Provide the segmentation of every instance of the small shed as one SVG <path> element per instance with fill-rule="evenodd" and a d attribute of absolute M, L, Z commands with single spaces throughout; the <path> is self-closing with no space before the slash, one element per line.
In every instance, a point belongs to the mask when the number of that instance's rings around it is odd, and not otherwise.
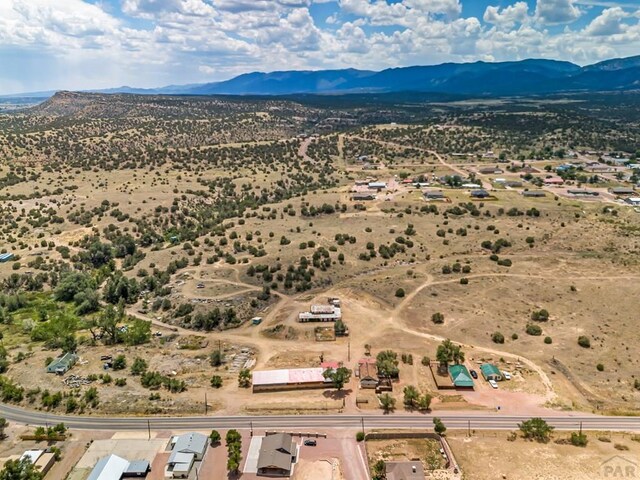
<path fill-rule="evenodd" d="M 530 190 L 526 191 L 523 191 L 522 194 L 524 197 L 531 198 L 538 198 L 545 197 L 546 195 L 545 191 L 539 190 Z"/>
<path fill-rule="evenodd" d="M 78 358 L 77 354 L 71 353 L 67 353 L 62 356 L 55 359 L 47 366 L 47 372 L 62 375 L 71 369 L 72 366 L 77 362 Z"/>
<path fill-rule="evenodd" d="M 463 365 L 450 365 L 448 368 L 449 374 L 453 383 L 455 388 L 466 389 L 474 389 L 474 383 L 472 378 L 467 368 Z"/>
<path fill-rule="evenodd" d="M 480 367 L 481 372 L 483 376 L 487 381 L 492 380 L 496 381 L 500 381 L 503 379 L 502 374 L 499 369 L 495 365 L 487 363 L 483 363 Z"/>

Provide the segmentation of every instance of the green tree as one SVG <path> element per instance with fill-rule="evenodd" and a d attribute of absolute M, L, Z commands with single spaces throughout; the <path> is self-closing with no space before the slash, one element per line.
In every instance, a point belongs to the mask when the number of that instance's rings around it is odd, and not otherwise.
<path fill-rule="evenodd" d="M 213 388 L 221 388 L 223 384 L 223 380 L 221 376 L 217 375 L 215 375 L 211 377 L 210 383 Z"/>
<path fill-rule="evenodd" d="M 127 344 L 132 346 L 144 344 L 149 342 L 151 338 L 151 323 L 152 322 L 136 318 L 129 324 L 125 334 L 124 335 L 124 339 Z"/>
<path fill-rule="evenodd" d="M 464 352 L 462 350 L 460 345 L 456 345 L 450 339 L 446 339 L 437 347 L 436 358 L 442 369 L 446 369 L 450 363 L 460 364 L 464 362 L 465 358 Z"/>
<path fill-rule="evenodd" d="M 578 341 L 578 345 L 584 348 L 590 348 L 590 339 L 586 336 L 579 336 Z"/>
<path fill-rule="evenodd" d="M 431 319 L 434 324 L 443 324 L 445 319 L 443 314 L 439 312 L 437 312 L 433 314 Z"/>
<path fill-rule="evenodd" d="M 385 461 L 381 459 L 376 462 L 373 466 L 372 472 L 373 476 L 372 480 L 383 480 L 385 479 L 386 471 L 386 466 Z"/>
<path fill-rule="evenodd" d="M 211 353 L 210 358 L 210 363 L 212 367 L 217 367 L 221 366 L 224 361 L 224 355 L 220 349 L 216 349 Z"/>
<path fill-rule="evenodd" d="M 447 428 L 446 427 L 440 418 L 436 417 L 433 418 L 434 429 L 435 433 L 439 434 L 437 435 L 442 435 L 446 432 Z"/>
<path fill-rule="evenodd" d="M 9 460 L 5 463 L 4 467 L 0 472 L 0 480 L 40 480 L 43 478 L 43 474 L 34 466 L 28 458 L 25 458 L 20 460 Z"/>
<path fill-rule="evenodd" d="M 209 436 L 210 443 L 212 446 L 219 443 L 221 441 L 221 437 L 220 433 L 216 430 L 212 430 Z"/>
<path fill-rule="evenodd" d="M 398 362 L 397 357 L 397 353 L 390 350 L 379 352 L 376 358 L 376 365 L 378 370 L 378 374 L 382 377 L 394 378 L 398 378 L 399 374 Z"/>
<path fill-rule="evenodd" d="M 251 384 L 252 375 L 250 370 L 245 368 L 244 368 L 239 371 L 238 378 L 238 385 L 242 388 L 248 388 Z"/>
<path fill-rule="evenodd" d="M 142 375 L 147 370 L 148 366 L 147 361 L 139 357 L 136 357 L 131 367 L 131 374 L 134 375 Z"/>
<path fill-rule="evenodd" d="M 419 397 L 417 401 L 417 408 L 422 411 L 426 411 L 430 410 L 430 406 L 433 398 L 430 394 L 426 393 L 425 394 Z"/>
<path fill-rule="evenodd" d="M 386 412 L 387 412 L 391 411 L 395 409 L 396 399 L 387 393 L 384 394 L 379 396 L 379 400 L 381 408 Z"/>
<path fill-rule="evenodd" d="M 403 388 L 404 397 L 403 401 L 404 405 L 410 408 L 414 408 L 419 400 L 420 394 L 418 390 L 413 385 L 409 385 Z"/>
<path fill-rule="evenodd" d="M 121 370 L 125 369 L 127 365 L 126 358 L 124 354 L 120 354 L 115 357 L 112 363 L 112 366 L 113 370 Z"/>
<path fill-rule="evenodd" d="M 525 438 L 545 443 L 549 440 L 554 428 L 541 418 L 536 417 L 525 421 L 517 425 Z"/>
<path fill-rule="evenodd" d="M 492 341 L 495 343 L 499 344 L 503 344 L 505 341 L 504 335 L 500 332 L 494 332 L 492 336 Z"/>
<path fill-rule="evenodd" d="M 332 382 L 334 387 L 339 391 L 343 388 L 345 384 L 349 382 L 352 374 L 351 370 L 345 367 L 339 367 L 336 369 L 328 369 L 322 373 L 325 379 L 330 379 Z"/>

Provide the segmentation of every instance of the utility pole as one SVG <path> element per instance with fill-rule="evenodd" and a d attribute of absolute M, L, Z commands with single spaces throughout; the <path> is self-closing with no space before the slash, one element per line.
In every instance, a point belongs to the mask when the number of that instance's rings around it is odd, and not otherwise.
<path fill-rule="evenodd" d="M 253 437 L 253 425 L 251 420 L 250 423 L 250 436 Z"/>
<path fill-rule="evenodd" d="M 581 421 L 580 420 L 580 424 L 579 431 L 580 435 L 582 435 L 583 426 L 583 422 Z"/>
<path fill-rule="evenodd" d="M 469 419 L 468 422 L 468 436 L 471 437 L 471 423 Z"/>
<path fill-rule="evenodd" d="M 205 389 L 204 398 L 205 415 L 207 415 L 208 411 L 208 408 L 207 393 Z"/>
<path fill-rule="evenodd" d="M 148 438 L 150 441 L 151 437 L 150 422 L 149 418 L 147 421 L 148 427 Z"/>
<path fill-rule="evenodd" d="M 361 425 L 363 436 L 365 433 L 365 431 L 364 418 L 365 417 L 361 416 Z"/>
<path fill-rule="evenodd" d="M 350 340 L 348 342 L 348 361 L 352 360 L 351 359 L 350 356 L 351 358 Z"/>

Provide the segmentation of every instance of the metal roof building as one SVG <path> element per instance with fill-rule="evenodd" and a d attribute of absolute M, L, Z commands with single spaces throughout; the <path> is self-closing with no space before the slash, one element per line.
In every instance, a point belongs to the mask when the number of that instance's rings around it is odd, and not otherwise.
<path fill-rule="evenodd" d="M 472 378 L 467 368 L 463 365 L 452 365 L 448 367 L 449 374 L 454 385 L 457 388 L 474 389 L 474 383 Z"/>
<path fill-rule="evenodd" d="M 73 353 L 67 353 L 62 356 L 55 359 L 47 366 L 47 372 L 50 373 L 64 374 L 75 364 L 78 359 L 77 355 Z"/>
<path fill-rule="evenodd" d="M 321 367 L 315 367 L 313 368 L 286 369 L 254 371 L 252 381 L 253 391 L 270 390 L 279 390 L 311 388 L 323 388 L 332 382 L 323 376 L 325 369 Z"/>
<path fill-rule="evenodd" d="M 101 458 L 91 472 L 87 480 L 121 480 L 123 474 L 129 466 L 129 462 L 121 457 L 112 454 L 106 457 Z"/>
<path fill-rule="evenodd" d="M 498 381 L 502 380 L 502 374 L 499 369 L 494 364 L 485 363 L 480 366 L 481 373 L 486 380 L 493 380 Z"/>
<path fill-rule="evenodd" d="M 14 254 L 12 253 L 3 253 L 5 254 L 0 254 L 0 263 L 6 262 L 11 260 L 14 258 Z"/>

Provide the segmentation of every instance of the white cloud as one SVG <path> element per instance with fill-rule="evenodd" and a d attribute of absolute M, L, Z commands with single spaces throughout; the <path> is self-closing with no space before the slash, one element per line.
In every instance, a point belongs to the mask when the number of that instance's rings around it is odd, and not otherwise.
<path fill-rule="evenodd" d="M 495 6 L 489 6 L 487 7 L 483 16 L 483 20 L 488 23 L 495 25 L 501 28 L 511 29 L 517 24 L 524 23 L 528 18 L 528 4 L 523 1 L 501 9 Z"/>
<path fill-rule="evenodd" d="M 611 35 L 622 33 L 626 27 L 622 22 L 623 19 L 627 18 L 627 13 L 619 7 L 613 7 L 605 10 L 586 27 L 584 32 L 588 35 L 596 36 Z"/>
<path fill-rule="evenodd" d="M 537 19 L 543 23 L 550 24 L 570 23 L 578 19 L 582 13 L 578 7 L 576 7 L 577 0 L 538 0 L 535 14 Z"/>

